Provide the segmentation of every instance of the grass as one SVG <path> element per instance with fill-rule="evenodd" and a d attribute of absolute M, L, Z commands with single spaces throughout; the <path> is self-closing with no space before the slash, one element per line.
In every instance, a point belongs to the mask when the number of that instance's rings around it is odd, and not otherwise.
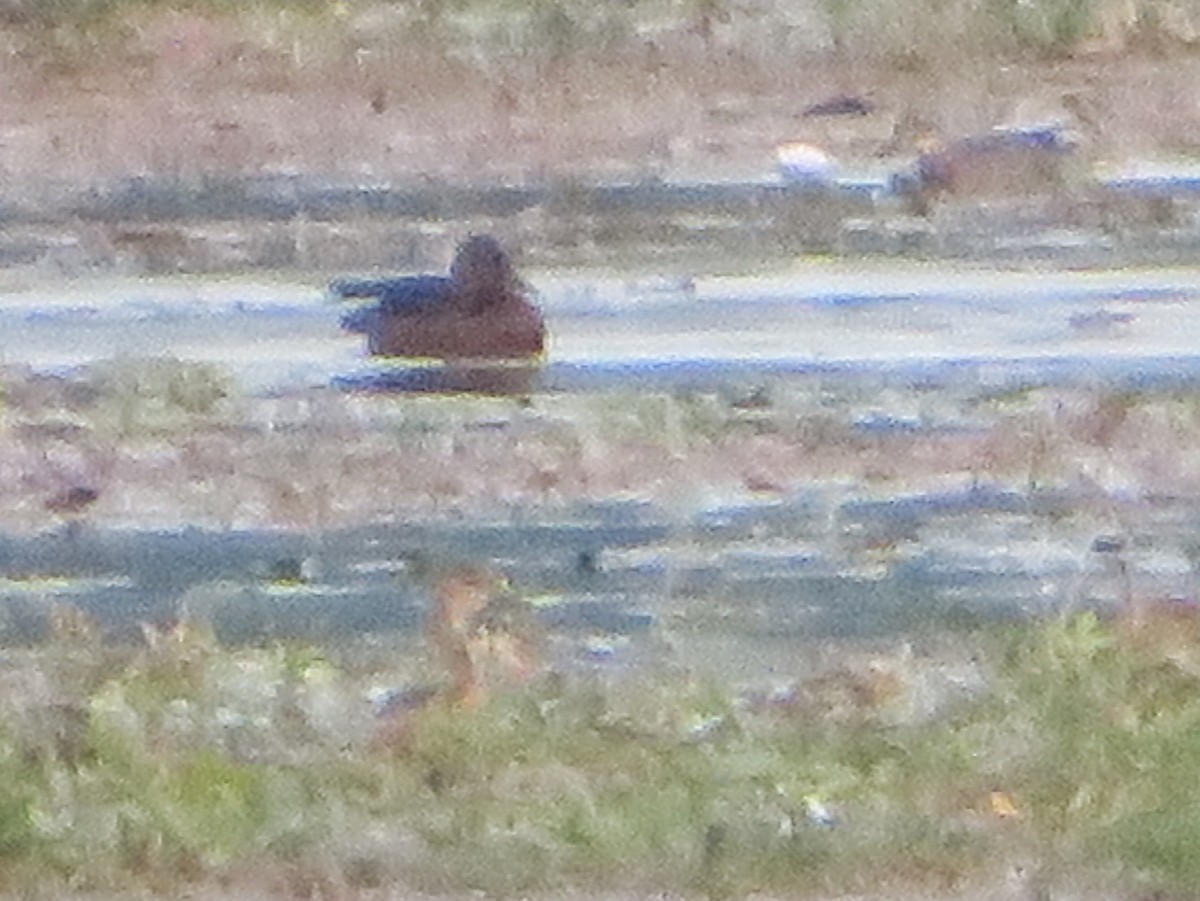
<path fill-rule="evenodd" d="M 212 364 L 185 362 L 169 358 L 127 358 L 108 361 L 92 368 L 85 379 L 97 398 L 91 412 L 98 431 L 122 439 L 150 434 L 167 434 L 193 430 L 197 427 L 222 421 L 221 414 L 226 413 L 237 393 L 233 381 L 220 368 Z"/>
<path fill-rule="evenodd" d="M 1192 393 L 1044 387 L 997 395 L 968 388 L 904 396 L 899 388 L 881 402 L 872 382 L 820 376 L 725 391 L 621 392 L 533 400 L 469 397 L 363 398 L 320 391 L 291 404 L 247 397 L 229 375 L 210 365 L 168 359 L 106 361 L 65 377 L 39 377 L 12 371 L 4 381 L 5 459 L 22 477 L 10 480 L 0 516 L 8 528 L 42 527 L 55 521 L 42 505 L 72 484 L 100 489 L 102 496 L 92 513 L 100 523 L 113 510 L 151 509 L 191 524 L 266 523 L 296 528 L 369 522 L 402 510 L 478 511 L 492 516 L 507 503 L 552 506 L 617 495 L 658 503 L 686 517 L 708 499 L 783 496 L 833 482 L 858 485 L 858 490 L 908 493 L 973 482 L 1016 491 L 1076 491 L 1073 512 L 1105 515 L 1134 497 L 1191 496 L 1200 478 L 1189 454 L 1200 426 Z M 899 404 L 904 416 L 931 426 L 949 425 L 947 433 L 878 433 L 855 424 L 876 413 L 880 404 Z M 1101 495 L 1115 485 L 1111 502 Z"/>
<path fill-rule="evenodd" d="M 402 3 L 379 0 L 204 0 L 169 5 L 145 0 L 0 0 L 0 32 L 14 67 L 13 111 L 50 102 L 59 115 L 31 123 L 10 143 L 14 215 L 69 224 L 62 242 L 23 237 L 12 250 L 74 273 L 115 266 L 155 272 L 298 266 L 314 270 L 426 267 L 444 255 L 437 229 L 469 213 L 472 227 L 507 232 L 507 241 L 536 248 L 548 263 L 640 254 L 702 267 L 720 247 L 757 245 L 768 260 L 837 249 L 837 221 L 870 213 L 859 201 L 791 202 L 712 217 L 596 212 L 582 184 L 756 178 L 773 171 L 773 148 L 782 140 L 815 141 L 848 166 L 904 165 L 927 126 L 950 137 L 986 131 L 999 123 L 1057 121 L 1078 107 L 1089 160 L 1195 151 L 1195 122 L 1166 100 L 1186 91 L 1188 56 L 1140 53 L 1139 45 L 1187 51 L 1196 16 L 1167 0 L 1142 0 L 1132 12 L 1106 0 L 926 0 L 741 4 L 720 0 L 644 0 L 612 5 L 484 0 Z M 474 186 L 516 184 L 551 188 L 550 217 L 520 214 L 505 205 L 477 210 L 464 181 Z M 869 94 L 879 113 L 847 128 L 801 117 L 806 106 L 839 92 Z M 408 197 L 371 191 L 358 196 L 318 190 L 327 174 L 342 184 L 424 188 Z M 272 219 L 217 232 L 183 226 L 240 217 Z M 1055 212 L 1071 222 L 1096 216 L 1081 200 Z M 1114 51 L 1122 67 L 1080 51 L 1091 41 Z M 59 161 L 52 180 L 42 162 L 48 152 Z M 1103 217 L 1138 217 L 1123 204 Z M 108 187 L 88 198 L 65 188 Z M 300 208 L 280 175 L 296 182 Z"/>
<path fill-rule="evenodd" d="M 608 11 L 586 3 L 494 0 L 448 3 L 433 1 L 410 4 L 401 14 L 381 12 L 385 5 L 367 0 L 256 0 L 252 4 L 216 0 L 195 0 L 170 6 L 204 17 L 247 17 L 260 21 L 293 17 L 295 27 L 313 18 L 334 35 L 361 15 L 374 13 L 391 24 L 379 34 L 390 53 L 401 51 L 405 43 L 431 42 L 452 53 L 521 54 L 552 62 L 602 49 L 610 53 L 634 46 L 640 34 L 688 30 L 709 42 L 715 25 L 740 34 L 765 14 L 787 32 L 791 23 L 781 5 L 751 9 L 721 0 L 697 0 L 676 4 L 639 0 Z M 948 28 L 957 38 L 1001 52 L 1062 53 L 1093 33 L 1112 12 L 1102 0 L 1041 0 L 1037 2 L 938 3 L 910 0 L 900 5 L 818 0 L 812 11 L 837 51 L 860 57 L 884 57 L 909 66 L 914 60 L 945 55 L 936 45 L 946 40 Z M 116 36 L 130 30 L 127 26 L 162 7 L 151 0 L 62 0 L 34 3 L 29 0 L 3 0 L 0 13 L 9 24 L 39 30 L 65 48 L 86 48 L 70 35 L 89 35 L 108 29 Z M 1171 25 L 1179 19 L 1175 4 L 1144 0 L 1121 26 L 1129 36 L 1170 36 Z M 914 31 L 911 25 L 937 13 L 942 25 L 936 35 L 926 27 Z M 878 28 L 880 15 L 894 28 Z"/>
<path fill-rule="evenodd" d="M 1195 675 L 1150 650 L 1127 646 L 1113 626 L 1089 614 L 967 635 L 994 672 L 987 695 L 948 706 L 932 724 L 895 723 L 867 703 L 855 717 L 829 721 L 804 704 L 748 705 L 729 689 L 670 667 L 603 684 L 584 678 L 550 680 L 471 712 L 432 708 L 422 713 L 405 752 L 383 753 L 369 749 L 370 716 L 351 727 L 315 712 L 314 692 L 331 690 L 347 708 L 365 705 L 353 667 L 337 665 L 315 649 L 293 647 L 223 648 L 201 629 L 162 646 L 107 653 L 101 678 L 73 679 L 58 658 L 82 653 L 78 643 L 55 639 L 10 665 L 60 674 L 52 705 L 5 697 L 0 745 L 0 891 L 170 889 L 251 873 L 289 872 L 293 882 L 512 896 L 580 889 L 678 891 L 697 896 L 730 897 L 757 891 L 809 895 L 912 887 L 943 892 L 997 879 L 1018 865 L 1051 882 L 1102 878 L 1163 891 L 1184 891 L 1200 877 L 1192 850 L 1200 822 L 1200 704 Z M 64 705 L 84 712 L 86 729 L 69 738 L 47 713 Z"/>
<path fill-rule="evenodd" d="M 527 69 L 539 79 L 576 63 L 616 59 L 638 62 L 650 45 L 682 66 L 698 53 L 770 64 L 794 59 L 797 54 L 828 54 L 835 64 L 847 59 L 877 63 L 908 71 L 933 71 L 948 58 L 1060 58 L 1093 37 L 1156 46 L 1188 43 L 1195 22 L 1166 0 L 1145 0 L 1118 14 L 1107 0 L 1040 0 L 1036 3 L 909 0 L 897 4 L 819 0 L 799 11 L 782 2 L 751 7 L 723 0 L 690 0 L 684 3 L 638 0 L 609 9 L 577 0 L 566 2 L 483 0 L 449 3 L 430 0 L 399 6 L 374 0 L 190 0 L 165 7 L 154 0 L 0 0 L 0 18 L 26 54 L 56 62 L 50 71 L 86 71 L 90 61 L 126 52 L 133 65 L 141 64 L 147 30 L 165 14 L 233 24 L 242 39 L 232 50 L 238 63 L 250 49 L 289 60 L 292 67 L 351 56 L 361 68 L 363 50 L 388 61 L 434 54 L 491 73 Z"/>
<path fill-rule="evenodd" d="M 371 688 L 402 685 L 413 676 L 413 660 L 293 643 L 223 644 L 205 627 L 158 633 L 143 647 L 113 647 L 64 608 L 43 645 L 6 648 L 0 666 L 0 894 L 143 890 L 176 893 L 185 885 L 260 879 L 289 894 L 377 888 L 515 897 L 575 890 L 675 891 L 717 899 L 759 892 L 809 896 L 913 889 L 947 893 L 1002 879 L 1017 867 L 1051 886 L 1083 880 L 1154 891 L 1187 893 L 1200 879 L 1193 850 L 1200 827 L 1200 654 L 1181 637 L 1139 633 L 1087 614 L 965 632 L 955 643 L 972 648 L 987 683 L 917 722 L 903 710 L 919 679 L 904 660 L 767 698 L 692 673 L 677 659 L 608 680 L 576 674 L 549 678 L 471 712 L 432 708 L 419 715 L 404 750 L 380 751 L 368 697 Z M 1097 459 L 1175 478 L 1149 455 L 1161 443 L 1180 467 L 1197 424 L 1194 396 L 1031 391 L 964 400 L 995 425 L 993 458 L 1015 482 L 1036 486 L 1070 480 L 1069 461 Z M 606 449 L 653 444 L 653 456 L 696 454 L 736 427 L 735 444 L 784 436 L 813 455 L 845 436 L 849 386 L 830 400 L 839 428 L 820 429 L 823 389 L 813 384 L 808 394 L 762 412 L 771 428 L 710 397 L 596 398 L 577 434 L 566 420 L 509 412 L 527 434 Z M 77 414 L 105 421 L 110 404 L 130 410 L 124 437 L 184 433 L 196 423 L 223 423 L 237 394 L 209 369 L 126 361 L 89 381 Z M 379 427 L 409 455 L 440 435 L 469 442 L 471 422 L 492 415 L 492 400 L 439 406 L 424 399 L 394 406 Z M 13 416 L 43 407 L 21 382 L 8 386 Z"/>

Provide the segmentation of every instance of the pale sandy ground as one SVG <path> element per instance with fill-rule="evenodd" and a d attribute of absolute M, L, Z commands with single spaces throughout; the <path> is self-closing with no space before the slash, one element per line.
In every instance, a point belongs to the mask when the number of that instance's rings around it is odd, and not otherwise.
<path fill-rule="evenodd" d="M 904 69 L 805 57 L 682 33 L 630 41 L 618 51 L 577 55 L 553 62 L 504 57 L 449 60 L 439 51 L 397 53 L 387 42 L 388 22 L 361 17 L 328 29 L 239 31 L 234 25 L 175 11 L 128 24 L 132 37 L 120 54 L 88 48 L 50 58 L 26 37 L 0 31 L 0 165 L 8 196 L 129 175 L 183 176 L 259 173 L 319 173 L 388 181 L 430 178 L 477 181 L 647 177 L 743 177 L 771 172 L 775 143 L 799 139 L 817 142 L 856 166 L 912 152 L 911 136 L 893 140 L 897 123 L 917 120 L 952 135 L 984 131 L 994 126 L 1063 120 L 1080 128 L 1097 160 L 1188 155 L 1200 150 L 1200 106 L 1192 89 L 1200 78 L 1200 59 L 1186 53 L 1098 55 L 1019 64 L 948 57 L 946 64 Z M 840 92 L 868 94 L 878 108 L 870 117 L 832 122 L 803 118 L 806 106 Z"/>

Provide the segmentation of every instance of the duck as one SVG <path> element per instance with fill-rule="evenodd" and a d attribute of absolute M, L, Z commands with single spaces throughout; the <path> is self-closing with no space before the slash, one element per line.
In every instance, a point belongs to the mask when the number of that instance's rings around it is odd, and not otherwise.
<path fill-rule="evenodd" d="M 448 276 L 427 275 L 373 279 L 338 279 L 330 284 L 330 292 L 339 299 L 373 298 L 375 302 L 343 315 L 341 325 L 349 332 L 367 335 L 367 349 L 371 356 L 430 358 L 450 361 L 491 359 L 506 360 L 538 358 L 544 354 L 546 333 L 543 316 L 516 272 L 509 255 L 493 235 L 470 235 L 458 246 Z"/>
<path fill-rule="evenodd" d="M 924 134 L 917 141 L 918 155 L 911 169 L 893 177 L 894 192 L 907 199 L 919 214 L 927 214 L 933 200 L 949 196 L 999 196 L 1051 192 L 1067 184 L 1070 164 L 1078 162 L 1078 141 L 1068 129 L 1057 122 L 1043 125 L 996 128 L 989 132 L 943 141 L 931 134 Z"/>

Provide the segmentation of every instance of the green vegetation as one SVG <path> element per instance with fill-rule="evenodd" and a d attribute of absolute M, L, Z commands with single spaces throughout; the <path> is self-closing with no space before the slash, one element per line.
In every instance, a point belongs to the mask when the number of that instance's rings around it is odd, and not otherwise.
<path fill-rule="evenodd" d="M 159 438 L 229 425 L 241 393 L 233 378 L 219 366 L 164 357 L 121 357 L 86 366 L 67 376 L 34 375 L 24 372 L 9 375 L 0 387 L 0 403 L 10 425 L 87 445 L 129 439 Z"/>
<path fill-rule="evenodd" d="M 188 10 L 203 14 L 228 14 L 257 10 L 316 12 L 327 6 L 327 0 L 223 0 L 120 0 L 0 0 L 0 19 L 7 24 L 41 28 L 86 27 L 116 22 L 138 12 L 160 10 Z"/>
<path fill-rule="evenodd" d="M 0 890 L 168 888 L 250 872 L 285 874 L 290 885 L 366 888 L 383 885 L 512 896 L 571 888 L 671 890 L 718 898 L 760 891 L 808 894 L 916 887 L 942 891 L 1001 878 L 1016 867 L 1049 884 L 1080 878 L 1176 891 L 1200 879 L 1192 849 L 1200 827 L 1200 694 L 1195 670 L 1180 656 L 1122 642 L 1124 633 L 1088 615 L 970 636 L 991 675 L 987 692 L 946 706 L 936 721 L 917 724 L 882 715 L 891 695 L 862 696 L 853 712 L 834 718 L 794 695 L 752 701 L 671 666 L 601 684 L 585 678 L 553 679 L 470 712 L 433 707 L 419 713 L 403 750 L 374 748 L 362 672 L 299 647 L 224 648 L 203 628 L 160 633 L 142 650 L 89 646 L 95 663 L 81 678 L 78 659 L 91 639 L 61 634 L 42 649 L 7 656 L 6 681 L 42 671 L 56 684 L 47 693 L 6 694 L 0 719 Z M 72 711 L 82 728 L 64 728 Z"/>
<path fill-rule="evenodd" d="M 114 437 L 125 438 L 194 429 L 219 422 L 236 390 L 233 381 L 220 367 L 210 364 L 184 362 L 170 358 L 128 358 L 114 360 L 95 366 L 87 372 L 86 382 L 95 393 L 94 404 L 89 412 L 95 428 Z"/>

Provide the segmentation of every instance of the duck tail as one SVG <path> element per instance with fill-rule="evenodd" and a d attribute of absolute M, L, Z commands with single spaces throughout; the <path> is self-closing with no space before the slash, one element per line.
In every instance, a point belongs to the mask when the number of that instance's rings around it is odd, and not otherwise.
<path fill-rule="evenodd" d="M 329 284 L 329 293 L 338 298 L 358 298 L 379 297 L 386 292 L 388 284 L 387 280 L 369 279 L 337 279 Z"/>
<path fill-rule="evenodd" d="M 379 313 L 375 307 L 368 306 L 351 310 L 342 315 L 340 319 L 340 324 L 343 330 L 356 334 L 368 334 L 375 326 Z"/>

